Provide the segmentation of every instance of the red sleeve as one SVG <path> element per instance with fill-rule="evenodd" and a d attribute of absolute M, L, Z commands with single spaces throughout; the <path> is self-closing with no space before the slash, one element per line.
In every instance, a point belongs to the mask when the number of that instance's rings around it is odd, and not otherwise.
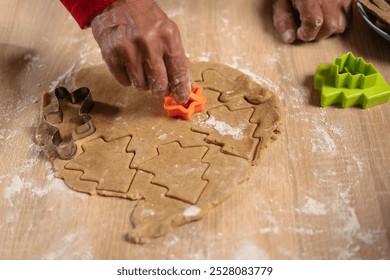
<path fill-rule="evenodd" d="M 108 6 L 116 0 L 60 0 L 62 3 L 71 14 L 74 18 L 80 27 L 83 28 L 87 25 L 92 18 L 104 10 Z"/>

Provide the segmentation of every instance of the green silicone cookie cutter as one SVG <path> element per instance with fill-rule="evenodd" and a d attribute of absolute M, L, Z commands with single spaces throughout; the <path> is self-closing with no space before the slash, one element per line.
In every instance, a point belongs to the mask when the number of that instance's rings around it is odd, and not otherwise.
<path fill-rule="evenodd" d="M 314 76 L 314 85 L 315 89 L 321 92 L 321 106 L 323 107 L 340 103 L 342 108 L 348 108 L 352 106 L 359 105 L 364 109 L 372 107 L 376 105 L 387 103 L 390 98 L 390 86 L 372 64 L 368 64 L 361 58 L 357 58 L 350 52 L 335 59 L 332 64 L 321 64 L 318 68 Z"/>

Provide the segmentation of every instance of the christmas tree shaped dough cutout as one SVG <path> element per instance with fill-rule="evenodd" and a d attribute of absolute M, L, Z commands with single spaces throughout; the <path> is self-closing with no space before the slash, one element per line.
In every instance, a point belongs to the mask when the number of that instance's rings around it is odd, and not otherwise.
<path fill-rule="evenodd" d="M 151 182 L 166 187 L 168 191 L 166 195 L 192 204 L 196 203 L 207 184 L 207 181 L 202 179 L 202 176 L 208 167 L 208 164 L 202 163 L 202 159 L 208 149 L 207 147 L 196 147 L 182 148 L 178 142 L 175 142 L 170 144 L 161 146 L 158 147 L 159 156 L 140 165 L 139 169 L 155 174 L 155 178 Z"/>
<path fill-rule="evenodd" d="M 96 181 L 98 185 L 97 189 L 122 193 L 127 192 L 135 175 L 136 170 L 128 168 L 134 155 L 133 153 L 126 153 L 126 147 L 130 141 L 130 137 L 124 137 L 108 142 L 107 142 L 102 138 L 95 139 L 82 145 L 82 148 L 84 152 L 77 156 L 64 167 L 69 170 L 78 170 L 83 172 L 80 178 L 81 180 L 92 181 Z"/>

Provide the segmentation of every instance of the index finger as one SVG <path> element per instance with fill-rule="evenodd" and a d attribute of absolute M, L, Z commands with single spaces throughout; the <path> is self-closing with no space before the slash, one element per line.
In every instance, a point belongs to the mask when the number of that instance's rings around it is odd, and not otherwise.
<path fill-rule="evenodd" d="M 181 40 L 180 33 L 176 25 L 172 23 L 165 28 L 166 36 L 165 40 L 166 42 L 166 46 L 164 56 L 164 60 L 166 67 L 168 78 L 169 83 L 174 97 L 177 102 L 181 104 L 185 104 L 189 99 L 191 92 L 191 85 L 189 68 L 188 63 L 183 46 Z"/>
<path fill-rule="evenodd" d="M 185 104 L 189 99 L 191 92 L 191 84 L 187 58 L 183 54 L 183 56 L 180 55 L 176 56 L 168 55 L 165 60 L 166 68 L 167 68 L 168 78 L 171 90 L 174 97 L 177 102 L 181 104 Z"/>

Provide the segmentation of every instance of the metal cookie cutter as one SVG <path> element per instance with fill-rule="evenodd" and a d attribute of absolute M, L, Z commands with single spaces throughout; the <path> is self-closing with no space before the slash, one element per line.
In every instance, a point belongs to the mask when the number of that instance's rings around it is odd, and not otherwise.
<path fill-rule="evenodd" d="M 89 89 L 85 87 L 80 88 L 70 93 L 65 87 L 60 87 L 55 89 L 54 93 L 57 100 L 52 109 L 43 116 L 45 126 L 50 138 L 48 144 L 58 158 L 67 160 L 71 158 L 75 155 L 77 148 L 75 141 L 86 137 L 94 133 L 96 129 L 92 121 L 92 117 L 89 113 L 92 109 L 94 103 Z M 79 111 L 79 114 L 83 121 L 83 124 L 74 128 L 71 137 L 69 141 L 63 141 L 59 130 L 55 125 L 63 122 L 63 113 L 60 109 L 60 100 L 67 99 L 73 104 L 81 103 Z"/>

